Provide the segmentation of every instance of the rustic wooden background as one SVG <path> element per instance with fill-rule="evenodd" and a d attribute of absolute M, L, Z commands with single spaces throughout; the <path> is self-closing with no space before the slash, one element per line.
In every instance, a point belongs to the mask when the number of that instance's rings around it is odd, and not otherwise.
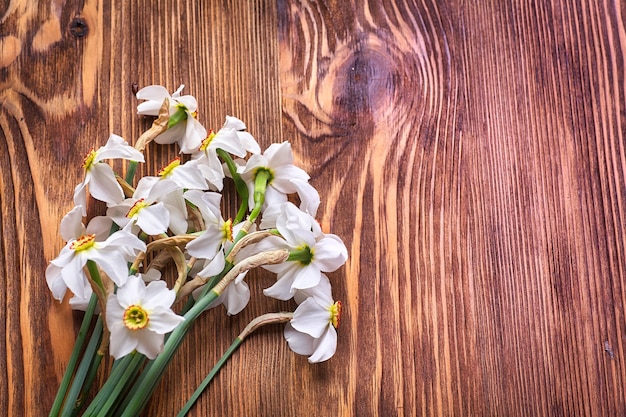
<path fill-rule="evenodd" d="M 57 230 L 60 217 L 71 208 L 72 189 L 79 180 L 83 155 L 114 132 L 133 141 L 150 122 L 135 115 L 134 88 L 155 83 L 174 91 L 181 82 L 200 102 L 200 119 L 207 127 L 220 128 L 225 114 L 240 116 L 263 146 L 288 139 L 324 199 L 319 214 L 324 228 L 343 237 L 351 255 L 346 267 L 331 275 L 336 297 L 345 301 L 336 357 L 314 367 L 288 350 L 279 327 L 260 331 L 234 356 L 190 415 L 200 416 L 541 416 L 626 416 L 626 348 L 624 306 L 626 298 L 626 190 L 625 3 L 618 0 L 469 1 L 435 0 L 334 1 L 258 0 L 204 1 L 0 0 L 0 205 L 2 210 L 0 260 L 0 416 L 46 416 L 71 348 L 78 316 L 52 299 L 42 273 L 63 244 Z M 258 273 L 251 281 L 255 301 L 242 315 L 227 320 L 220 310 L 201 318 L 164 380 L 145 416 L 173 416 L 249 318 L 281 306 L 264 302 L 257 292 L 272 281 L 272 275 Z M 155 167 L 173 156 L 173 152 L 151 149 L 147 158 Z"/>

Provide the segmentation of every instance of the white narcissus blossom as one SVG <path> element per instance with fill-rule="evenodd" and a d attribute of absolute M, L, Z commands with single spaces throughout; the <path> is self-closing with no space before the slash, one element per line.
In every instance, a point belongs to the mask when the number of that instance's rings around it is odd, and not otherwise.
<path fill-rule="evenodd" d="M 269 146 L 263 154 L 256 154 L 251 156 L 241 174 L 242 178 L 246 181 L 249 189 L 249 201 L 250 207 L 254 207 L 254 192 L 256 176 L 260 170 L 268 171 L 269 179 L 265 197 L 265 205 L 269 206 L 282 203 L 287 200 L 286 195 L 297 193 L 301 202 L 300 208 L 313 216 L 316 214 L 320 201 L 319 193 L 308 183 L 309 175 L 303 170 L 293 164 L 293 157 L 290 142 L 284 142 L 279 144 L 275 143 Z"/>
<path fill-rule="evenodd" d="M 137 105 L 137 113 L 144 115 L 157 116 L 160 108 L 166 98 L 169 100 L 170 108 L 170 117 L 174 117 L 180 112 L 184 112 L 185 116 L 185 120 L 177 123 L 155 138 L 156 142 L 162 144 L 178 143 L 182 153 L 195 153 L 207 135 L 206 129 L 200 124 L 196 118 L 197 106 L 197 101 L 192 95 L 179 95 L 185 85 L 180 86 L 171 96 L 165 87 L 156 85 L 152 85 L 143 88 L 137 92 L 136 97 L 146 101 Z"/>
<path fill-rule="evenodd" d="M 168 289 L 164 281 L 153 281 L 146 285 L 141 277 L 137 275 L 129 276 L 125 285 L 119 288 L 116 294 L 111 294 L 107 302 L 106 321 L 110 334 L 109 352 L 115 359 L 120 358 L 136 350 L 150 359 L 154 359 L 163 349 L 165 334 L 173 330 L 184 318 L 175 314 L 170 308 L 176 298 L 175 292 Z"/>
<path fill-rule="evenodd" d="M 209 277 L 217 274 L 222 271 L 225 265 L 224 248 L 225 244 L 233 240 L 232 220 L 224 221 L 221 214 L 220 207 L 221 194 L 210 192 L 204 192 L 196 190 L 189 190 L 184 195 L 186 200 L 195 205 L 199 210 L 203 218 L 205 229 L 201 235 L 186 245 L 186 249 L 189 254 L 195 258 L 207 260 L 203 269 L 197 274 L 203 277 Z"/>
<path fill-rule="evenodd" d="M 309 290 L 298 291 L 294 298 L 299 304 L 290 322 L 285 328 L 284 335 L 291 349 L 295 352 L 302 355 L 309 355 L 308 362 L 315 363 L 324 361 L 332 357 L 336 351 L 337 337 L 336 329 L 339 324 L 341 313 L 341 303 L 332 299 L 331 286 L 327 277 L 322 273 L 319 285 Z"/>
<path fill-rule="evenodd" d="M 224 126 L 216 133 L 210 132 L 193 158 L 198 161 L 198 167 L 202 172 L 206 180 L 218 190 L 222 191 L 225 175 L 223 165 L 217 154 L 217 150 L 221 149 L 226 152 L 241 158 L 245 157 L 247 151 L 254 153 L 259 153 L 260 149 L 259 145 L 250 133 L 241 131 L 247 127 L 242 121 L 234 117 L 227 116 Z"/>
<path fill-rule="evenodd" d="M 74 195 L 74 205 L 83 207 L 82 215 L 86 216 L 86 188 L 89 187 L 89 192 L 91 196 L 98 200 L 103 201 L 110 205 L 120 203 L 124 198 L 123 190 L 116 180 L 115 175 L 112 169 L 104 160 L 111 159 L 123 159 L 144 162 L 144 158 L 142 153 L 136 149 L 130 146 L 119 136 L 111 134 L 105 146 L 101 147 L 97 150 L 92 150 L 86 157 L 83 164 L 85 171 L 85 176 L 84 181 L 75 188 Z"/>
<path fill-rule="evenodd" d="M 149 235 L 158 235 L 166 232 L 171 223 L 170 219 L 172 214 L 177 218 L 181 218 L 184 223 L 182 234 L 186 226 L 185 215 L 176 208 L 165 204 L 162 200 L 171 193 L 177 192 L 179 189 L 178 185 L 172 181 L 166 180 L 160 181 L 154 177 L 143 177 L 139 182 L 132 197 L 126 199 L 119 204 L 111 207 L 107 210 L 107 216 L 111 217 L 114 222 L 122 228 L 126 228 L 130 223 L 130 227 L 137 226 L 144 232 Z M 132 231 L 136 234 L 136 229 Z"/>
<path fill-rule="evenodd" d="M 180 158 L 175 158 L 165 167 L 158 174 L 161 179 L 167 179 L 173 181 L 182 189 L 192 189 L 203 190 L 207 189 L 207 184 L 200 170 L 198 169 L 196 160 L 191 160 L 181 164 Z"/>
<path fill-rule="evenodd" d="M 283 204 L 281 213 L 276 220 L 276 226 L 282 237 L 274 236 L 267 237 L 257 245 L 257 250 L 288 249 L 291 253 L 289 260 L 281 264 L 262 266 L 264 268 L 277 273 L 277 282 L 269 288 L 264 290 L 265 295 L 282 300 L 287 300 L 294 296 L 296 290 L 312 288 L 320 283 L 321 272 L 333 272 L 345 263 L 347 259 L 347 249 L 339 237 L 335 235 L 322 233 L 317 224 L 305 213 L 301 213 L 292 203 L 288 202 Z"/>
<path fill-rule="evenodd" d="M 55 297 L 61 301 L 68 287 L 78 298 L 86 299 L 86 287 L 90 286 L 83 270 L 88 260 L 94 261 L 118 286 L 124 285 L 128 277 L 128 268 L 127 263 L 132 261 L 138 252 L 147 250 L 145 243 L 129 232 L 122 230 L 117 231 L 104 240 L 110 229 L 110 219 L 99 217 L 94 218 L 85 229 L 82 223 L 82 206 L 76 206 L 63 219 L 61 223 L 61 235 L 67 242 L 57 258 L 51 261 L 46 271 L 46 280 Z"/>

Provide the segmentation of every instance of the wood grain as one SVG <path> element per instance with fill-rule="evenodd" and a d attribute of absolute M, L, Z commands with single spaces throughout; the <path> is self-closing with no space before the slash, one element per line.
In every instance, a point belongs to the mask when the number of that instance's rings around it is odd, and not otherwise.
<path fill-rule="evenodd" d="M 337 354 L 328 362 L 313 366 L 289 351 L 278 328 L 262 330 L 243 345 L 208 390 L 190 415 L 319 416 L 446 416 L 625 415 L 626 250 L 623 237 L 626 223 L 625 79 L 625 4 L 611 0 L 454 2 L 441 0 L 327 1 L 137 1 L 57 0 L 49 2 L 14 0 L 0 4 L 0 163 L 1 169 L 0 320 L 6 327 L 0 334 L 0 416 L 46 415 L 71 348 L 78 316 L 52 300 L 42 272 L 61 247 L 57 222 L 71 206 L 71 191 L 79 179 L 82 156 L 113 133 L 135 139 L 150 122 L 135 115 L 134 85 L 162 84 L 172 91 L 181 84 L 200 101 L 200 120 L 208 127 L 220 127 L 226 114 L 240 116 L 263 146 L 288 139 L 323 197 L 319 215 L 324 229 L 342 236 L 351 254 L 346 267 L 330 275 L 336 297 L 345 301 Z M 254 302 L 241 315 L 226 319 L 222 311 L 211 311 L 198 322 L 165 377 L 145 416 L 173 416 L 247 321 L 258 314 L 293 305 L 263 301 L 259 291 L 272 281 L 272 275 L 257 273 L 250 279 Z M 156 170 L 174 156 L 171 150 L 148 149 L 148 164 Z"/>

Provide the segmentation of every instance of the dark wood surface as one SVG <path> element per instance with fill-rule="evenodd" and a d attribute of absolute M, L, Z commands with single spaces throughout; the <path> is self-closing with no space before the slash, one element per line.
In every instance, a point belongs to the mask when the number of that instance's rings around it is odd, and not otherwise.
<path fill-rule="evenodd" d="M 279 327 L 262 330 L 247 341 L 219 375 L 190 415 L 202 416 L 544 416 L 626 416 L 625 394 L 626 196 L 625 4 L 619 1 L 591 0 L 555 1 L 294 1 L 50 1 L 0 1 L 0 206 L 2 210 L 0 264 L 0 416 L 46 416 L 70 352 L 79 316 L 51 298 L 43 271 L 62 246 L 58 221 L 71 208 L 73 187 L 80 180 L 82 157 L 93 147 L 101 146 L 111 132 L 134 140 L 150 123 L 135 114 L 134 88 L 158 83 L 173 91 L 182 83 L 200 102 L 199 119 L 209 128 L 220 128 L 226 114 L 240 117 L 263 146 L 287 139 L 323 197 L 319 217 L 324 229 L 342 236 L 351 256 L 346 266 L 330 276 L 336 296 L 345 303 L 336 357 L 316 366 L 289 351 Z M 173 416 L 245 324 L 256 315 L 284 305 L 263 300 L 259 291 L 273 281 L 271 274 L 257 273 L 250 279 L 254 301 L 241 315 L 227 319 L 221 310 L 206 313 L 178 353 L 145 416 Z M 148 149 L 148 164 L 161 165 L 174 155 L 173 151 Z"/>

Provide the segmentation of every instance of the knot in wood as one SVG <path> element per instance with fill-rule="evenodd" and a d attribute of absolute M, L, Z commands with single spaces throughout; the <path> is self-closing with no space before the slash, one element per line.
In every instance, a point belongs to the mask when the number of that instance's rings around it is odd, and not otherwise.
<path fill-rule="evenodd" d="M 87 36 L 89 32 L 89 28 L 87 24 L 86 20 L 80 17 L 76 17 L 69 23 L 69 31 L 72 36 L 77 39 L 81 39 Z"/>

